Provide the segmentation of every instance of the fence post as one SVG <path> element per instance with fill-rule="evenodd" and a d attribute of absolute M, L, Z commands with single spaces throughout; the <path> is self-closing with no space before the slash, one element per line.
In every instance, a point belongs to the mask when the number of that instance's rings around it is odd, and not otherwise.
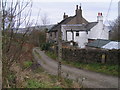
<path fill-rule="evenodd" d="M 106 55 L 104 54 L 102 54 L 102 58 L 101 62 L 104 63 L 105 63 L 105 59 Z"/>

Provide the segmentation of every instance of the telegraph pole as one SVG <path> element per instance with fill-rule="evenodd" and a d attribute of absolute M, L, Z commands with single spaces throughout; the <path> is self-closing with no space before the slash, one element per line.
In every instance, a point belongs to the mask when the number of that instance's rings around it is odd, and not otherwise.
<path fill-rule="evenodd" d="M 62 54 L 62 39 L 61 30 L 58 30 L 58 78 L 60 81 L 61 77 L 61 66 Z"/>

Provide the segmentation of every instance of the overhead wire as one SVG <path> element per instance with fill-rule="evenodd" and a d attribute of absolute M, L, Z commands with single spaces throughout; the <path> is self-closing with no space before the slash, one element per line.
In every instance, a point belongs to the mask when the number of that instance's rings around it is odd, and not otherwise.
<path fill-rule="evenodd" d="M 105 21 L 106 23 L 108 19 L 107 19 L 112 5 L 112 1 L 114 0 L 111 0 L 109 6 L 105 19 L 104 23 L 105 25 Z"/>
<path fill-rule="evenodd" d="M 100 35 L 100 38 L 102 34 L 104 29 L 105 29 L 105 23 L 109 20 L 107 19 L 112 5 L 112 1 L 114 0 L 111 0 L 109 5 L 105 19 L 104 23 L 103 24 L 103 29 Z M 97 48 L 100 42 L 100 39 L 97 44 Z"/>

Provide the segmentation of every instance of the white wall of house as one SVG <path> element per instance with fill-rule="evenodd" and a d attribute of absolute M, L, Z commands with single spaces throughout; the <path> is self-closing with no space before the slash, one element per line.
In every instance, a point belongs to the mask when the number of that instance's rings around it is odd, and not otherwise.
<path fill-rule="evenodd" d="M 74 41 L 77 42 L 79 47 L 81 48 L 85 48 L 85 46 L 88 41 L 87 35 L 86 31 L 79 31 L 79 36 L 76 36 L 76 32 L 74 32 Z"/>
<path fill-rule="evenodd" d="M 88 38 L 91 39 L 107 39 L 108 41 L 109 37 L 109 31 L 106 27 L 105 25 L 104 27 L 103 20 L 103 16 L 101 15 L 99 16 L 97 16 L 97 21 L 98 23 L 92 28 L 91 29 L 88 33 Z"/>
<path fill-rule="evenodd" d="M 92 28 L 91 28 L 89 32 L 88 30 L 88 35 L 86 31 L 82 31 L 76 30 L 79 31 L 79 36 L 76 36 L 76 32 L 77 31 L 73 30 L 74 35 L 74 42 L 77 42 L 79 47 L 82 48 L 84 48 L 87 43 L 88 43 L 88 39 L 104 39 L 108 40 L 109 38 L 109 29 L 105 26 L 104 26 L 103 22 L 103 18 L 102 13 L 98 13 L 97 20 L 98 23 Z M 69 27 L 69 30 L 71 26 L 76 26 L 71 24 L 68 25 L 67 23 L 66 25 L 62 25 L 61 27 L 62 35 L 62 40 L 67 41 L 71 41 L 73 38 L 72 39 L 72 35 L 73 37 L 72 32 L 69 31 L 69 33 L 68 31 L 66 35 L 66 28 Z M 77 27 L 81 25 L 80 24 L 76 24 Z"/>
<path fill-rule="evenodd" d="M 62 25 L 61 28 L 62 36 L 62 40 L 66 41 L 66 30 L 64 28 L 65 25 Z"/>
<path fill-rule="evenodd" d="M 79 32 L 77 32 L 73 30 L 73 34 L 74 34 L 74 42 L 77 42 L 78 43 L 78 45 L 80 48 L 84 48 L 86 43 L 88 42 L 88 37 L 87 37 L 87 34 L 86 31 L 79 31 Z M 71 41 L 73 38 L 72 38 L 72 32 L 68 31 L 66 35 L 65 25 L 64 26 L 63 25 L 61 31 L 62 31 L 62 40 L 65 40 L 66 41 L 67 38 L 67 41 Z M 76 33 L 79 33 L 79 36 L 76 36 Z M 67 27 L 67 26 L 66 26 Z M 67 35 L 67 36 L 66 36 Z"/>
<path fill-rule="evenodd" d="M 91 39 L 107 39 L 108 41 L 109 37 L 109 33 L 106 27 L 102 25 L 104 24 L 102 22 L 98 22 L 88 33 L 88 38 Z"/>
<path fill-rule="evenodd" d="M 67 41 L 72 41 L 72 33 L 71 32 L 67 32 Z"/>

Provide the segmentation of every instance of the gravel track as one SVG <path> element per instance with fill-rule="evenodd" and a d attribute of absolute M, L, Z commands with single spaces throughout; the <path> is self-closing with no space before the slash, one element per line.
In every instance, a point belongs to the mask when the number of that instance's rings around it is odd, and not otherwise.
<path fill-rule="evenodd" d="M 62 75 L 63 77 L 67 77 L 67 78 L 79 81 L 81 83 L 83 84 L 82 85 L 87 88 L 118 88 L 118 77 L 110 76 L 111 75 L 106 75 L 99 73 L 89 71 L 76 68 L 65 65 L 62 65 L 61 69 L 62 71 Z M 33 50 L 33 54 L 35 59 L 45 70 L 51 74 L 57 75 L 58 62 L 48 57 L 44 52 L 45 51 L 42 51 L 38 48 L 34 48 Z M 40 58 L 36 53 L 35 55 L 35 51 L 42 57 Z M 84 78 L 86 79 L 82 82 L 83 77 Z"/>

